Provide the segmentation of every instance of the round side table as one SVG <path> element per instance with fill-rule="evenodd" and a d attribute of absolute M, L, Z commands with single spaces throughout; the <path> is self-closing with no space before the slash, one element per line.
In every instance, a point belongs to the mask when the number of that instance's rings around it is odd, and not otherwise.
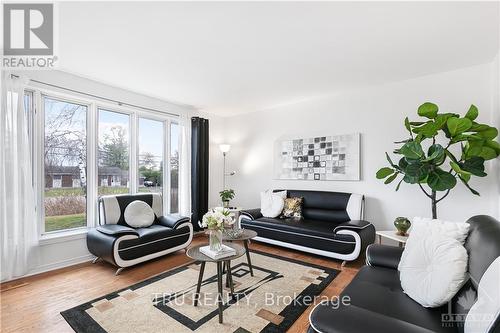
<path fill-rule="evenodd" d="M 211 262 L 216 263 L 217 267 L 218 296 L 217 303 L 218 301 L 219 323 L 223 323 L 223 303 L 222 280 L 223 270 L 222 265 L 224 262 L 227 266 L 226 277 L 231 291 L 231 295 L 234 294 L 234 288 L 231 273 L 231 261 L 242 256 L 246 252 L 245 248 L 237 244 L 225 244 L 236 251 L 236 254 L 232 256 L 219 259 L 213 259 L 207 256 L 200 251 L 200 248 L 205 246 L 208 244 L 203 244 L 189 248 L 186 253 L 187 256 L 201 263 L 195 297 L 194 302 L 194 306 L 197 306 L 205 267 L 206 262 Z"/>
<path fill-rule="evenodd" d="M 249 250 L 248 245 L 249 244 L 251 239 L 256 237 L 258 233 L 254 231 L 249 229 L 243 229 L 243 232 L 239 237 L 235 238 L 230 237 L 224 233 L 223 236 L 223 240 L 228 242 L 241 241 L 242 241 L 246 251 L 247 262 L 248 264 L 251 276 L 254 276 L 253 272 L 253 268 L 251 262 L 250 254 Z"/>

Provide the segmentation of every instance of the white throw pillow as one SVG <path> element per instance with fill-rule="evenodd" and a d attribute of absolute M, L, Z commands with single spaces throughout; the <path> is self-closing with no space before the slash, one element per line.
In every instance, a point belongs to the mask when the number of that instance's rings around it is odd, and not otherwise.
<path fill-rule="evenodd" d="M 135 200 L 128 205 L 125 210 L 124 215 L 125 222 L 130 226 L 135 228 L 148 227 L 152 225 L 155 219 L 155 215 L 153 210 L 145 201 Z"/>
<path fill-rule="evenodd" d="M 404 254 L 399 264 L 401 286 L 406 294 L 424 307 L 438 307 L 448 302 L 458 291 L 468 279 L 467 267 L 468 261 L 468 255 L 466 250 L 462 244 L 456 239 L 435 234 L 422 238 L 418 238 L 410 234 L 413 239 L 408 239 L 407 246 L 405 247 Z"/>
<path fill-rule="evenodd" d="M 500 273 L 500 257 L 497 257 L 495 261 L 490 265 L 481 278 L 478 287 L 477 301 L 472 306 L 466 316 L 464 331 L 466 333 L 476 333 L 489 332 L 495 320 L 500 314 L 500 285 L 499 281 Z"/>
<path fill-rule="evenodd" d="M 468 223 L 458 222 L 442 221 L 444 220 L 426 218 L 418 217 L 414 217 L 410 232 L 411 237 L 427 237 L 431 235 L 438 235 L 447 237 L 452 238 L 458 240 L 462 244 L 464 244 L 466 238 L 467 238 L 470 225 Z"/>
<path fill-rule="evenodd" d="M 286 191 L 283 191 L 274 193 L 270 190 L 261 193 L 261 214 L 265 217 L 274 218 L 280 215 L 283 209 L 284 205 L 284 200 L 286 197 Z"/>

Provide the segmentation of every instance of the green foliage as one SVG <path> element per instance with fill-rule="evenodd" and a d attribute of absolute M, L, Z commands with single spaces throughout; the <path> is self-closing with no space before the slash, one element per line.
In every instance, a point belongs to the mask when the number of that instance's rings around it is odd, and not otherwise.
<path fill-rule="evenodd" d="M 49 216 L 45 217 L 45 231 L 47 232 L 77 228 L 86 226 L 86 217 L 84 213 L 78 214 L 65 215 L 53 216 Z"/>
<path fill-rule="evenodd" d="M 388 167 L 384 167 L 379 170 L 376 175 L 377 179 L 383 179 L 390 175 L 391 175 L 395 172 L 394 171 L 393 169 Z"/>
<path fill-rule="evenodd" d="M 425 117 L 428 118 L 433 119 L 437 116 L 438 112 L 438 107 L 437 105 L 432 103 L 426 102 L 419 107 L 417 112 L 419 116 Z"/>
<path fill-rule="evenodd" d="M 456 185 L 459 179 L 474 195 L 480 194 L 469 186 L 469 182 L 473 176 L 486 177 L 484 162 L 496 158 L 500 155 L 500 145 L 495 139 L 498 135 L 498 130 L 494 127 L 476 122 L 479 112 L 478 108 L 472 104 L 463 117 L 454 113 L 439 113 L 438 105 L 427 102 L 418 107 L 417 114 L 424 118 L 414 122 L 405 117 L 404 125 L 410 137 L 395 143 L 399 145 L 393 152 L 399 156 L 397 166 L 386 152 L 386 156 L 389 166 L 381 168 L 376 174 L 377 179 L 383 179 L 385 184 L 391 183 L 399 177 L 401 177 L 396 186 L 396 192 L 400 187 L 402 183 L 418 184 L 424 192 L 433 201 L 433 215 L 435 215 L 435 205 L 447 195 Z M 436 192 L 446 192 L 440 199 L 436 198 Z"/>
<path fill-rule="evenodd" d="M 224 190 L 219 192 L 220 197 L 223 202 L 225 201 L 229 201 L 233 199 L 235 197 L 235 193 L 233 189 L 226 189 Z"/>
<path fill-rule="evenodd" d="M 147 181 L 152 181 L 155 185 L 156 186 L 161 186 L 162 182 L 162 170 L 156 170 L 151 168 L 141 167 L 140 170 L 140 174 L 145 177 L 146 182 Z"/>
<path fill-rule="evenodd" d="M 126 136 L 125 129 L 119 126 L 115 126 L 111 128 L 110 133 L 105 135 L 102 142 L 100 144 L 100 157 L 103 166 L 117 167 L 123 170 L 128 170 L 129 165 L 128 148 L 128 144 Z"/>

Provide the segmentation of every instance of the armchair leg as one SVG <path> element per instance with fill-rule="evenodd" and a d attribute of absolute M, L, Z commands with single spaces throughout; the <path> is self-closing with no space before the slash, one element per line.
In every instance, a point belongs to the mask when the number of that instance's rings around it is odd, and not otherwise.
<path fill-rule="evenodd" d="M 121 267 L 117 269 L 115 273 L 115 276 L 118 276 L 121 272 L 122 271 L 124 270 L 124 267 Z"/>
<path fill-rule="evenodd" d="M 101 258 L 99 257 L 97 257 L 93 259 L 92 264 L 94 264 L 98 262 Z"/>

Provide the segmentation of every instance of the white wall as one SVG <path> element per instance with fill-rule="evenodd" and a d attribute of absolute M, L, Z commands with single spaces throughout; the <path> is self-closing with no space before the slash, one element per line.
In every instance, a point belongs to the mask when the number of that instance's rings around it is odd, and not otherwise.
<path fill-rule="evenodd" d="M 343 92 L 332 96 L 281 107 L 269 110 L 226 118 L 225 123 L 225 138 L 233 147 L 229 157 L 229 168 L 237 170 L 238 175 L 230 179 L 230 184 L 237 194 L 236 202 L 244 207 L 253 208 L 259 206 L 259 192 L 269 188 L 308 189 L 362 193 L 366 195 L 366 218 L 374 223 L 378 229 L 390 228 L 396 216 L 431 216 L 430 200 L 421 193 L 419 187 L 403 184 L 399 192 L 394 191 L 395 184 L 387 186 L 375 178 L 376 171 L 387 164 L 384 151 L 391 152 L 395 146 L 392 142 L 408 137 L 403 125 L 404 117 L 416 118 L 416 108 L 425 101 L 436 102 L 442 110 L 465 113 L 472 102 L 480 109 L 479 121 L 491 123 L 493 119 L 492 104 L 492 63 L 459 70 L 427 76 L 405 81 Z M 286 181 L 273 179 L 273 145 L 276 139 L 283 135 L 311 133 L 321 131 L 326 135 L 361 132 L 362 181 Z M 498 179 L 493 175 L 486 179 L 475 179 L 470 184 L 481 193 L 481 197 L 474 196 L 460 184 L 438 207 L 438 217 L 445 219 L 462 221 L 476 214 L 490 214 L 498 217 Z M 488 168 L 491 174 L 493 166 L 488 162 Z"/>
<path fill-rule="evenodd" d="M 187 113 L 193 115 L 197 113 L 194 108 L 165 101 L 111 86 L 98 82 L 60 71 L 31 71 L 15 73 L 29 78 L 88 93 L 141 106 L 178 114 Z M 38 260 L 33 266 L 29 274 L 45 271 L 89 260 L 92 257 L 87 250 L 85 234 L 81 234 L 72 236 L 68 238 L 50 240 L 41 242 L 36 251 L 38 254 Z M 43 88 L 58 91 L 56 89 L 34 83 L 33 86 L 39 86 Z"/>

